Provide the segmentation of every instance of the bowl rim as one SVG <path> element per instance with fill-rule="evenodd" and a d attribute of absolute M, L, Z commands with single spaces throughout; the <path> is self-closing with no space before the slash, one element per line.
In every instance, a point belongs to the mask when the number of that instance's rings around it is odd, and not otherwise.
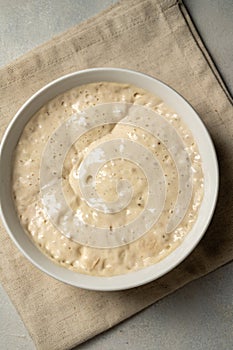
<path fill-rule="evenodd" d="M 101 291 L 114 291 L 127 289 L 143 285 L 159 278 L 172 270 L 182 262 L 194 249 L 200 241 L 205 233 L 211 221 L 217 202 L 219 186 L 219 171 L 217 157 L 213 142 L 208 131 L 203 122 L 190 103 L 175 90 L 168 85 L 157 79 L 147 74 L 128 69 L 118 68 L 109 68 L 100 67 L 77 71 L 60 77 L 48 83 L 31 96 L 19 109 L 9 124 L 2 138 L 0 149 L 0 216 L 7 232 L 17 247 L 29 261 L 42 271 L 54 278 L 67 284 L 86 289 Z M 118 74 L 133 75 L 138 78 L 138 82 L 137 86 L 141 87 L 140 82 L 140 78 L 152 83 L 156 84 L 166 90 L 170 94 L 181 102 L 192 115 L 195 116 L 195 121 L 205 137 L 205 142 L 208 146 L 209 151 L 213 166 L 212 175 L 215 186 L 211 190 L 211 204 L 207 216 L 202 224 L 202 229 L 190 246 L 185 249 L 184 241 L 187 241 L 190 231 L 180 245 L 176 248 L 166 257 L 157 263 L 143 269 L 125 274 L 108 277 L 99 277 L 90 275 L 86 275 L 69 270 L 53 262 L 34 245 L 33 246 L 43 255 L 43 259 L 47 259 L 50 263 L 46 264 L 49 268 L 42 265 L 32 257 L 16 237 L 10 226 L 9 221 L 6 217 L 4 211 L 7 205 L 4 201 L 1 188 L 3 187 L 4 173 L 3 155 L 6 150 L 7 140 L 16 122 L 30 104 L 36 101 L 39 96 L 49 90 L 54 88 L 56 91 L 56 85 L 75 77 L 79 77 L 86 74 L 104 74 L 105 72 Z M 159 272 L 154 269 L 155 265 L 161 267 Z M 176 257 L 175 262 L 172 260 L 175 253 Z M 60 94 L 56 92 L 52 98 Z M 191 231 L 196 227 L 195 223 Z M 50 266 L 55 265 L 56 269 Z M 107 81 L 103 78 L 102 81 Z M 168 263 L 164 264 L 165 260 Z M 78 86 L 83 84 L 76 84 Z"/>

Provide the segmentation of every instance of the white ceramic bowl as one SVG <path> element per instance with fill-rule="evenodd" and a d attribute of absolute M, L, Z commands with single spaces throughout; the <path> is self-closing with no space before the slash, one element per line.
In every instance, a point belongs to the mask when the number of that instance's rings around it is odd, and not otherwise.
<path fill-rule="evenodd" d="M 64 76 L 50 83 L 33 95 L 19 110 L 11 122 L 6 131 L 1 144 L 0 163 L 0 195 L 2 220 L 7 231 L 14 242 L 24 255 L 35 265 L 44 272 L 57 279 L 74 286 L 95 290 L 109 291 L 126 289 L 141 285 L 156 279 L 170 271 L 185 259 L 199 242 L 206 230 L 213 214 L 217 198 L 218 188 L 218 169 L 217 160 L 213 144 L 205 127 L 193 108 L 175 91 L 163 83 L 147 75 L 130 70 L 111 68 L 97 68 L 77 72 Z M 71 271 L 54 263 L 37 249 L 22 228 L 16 214 L 11 194 L 12 156 L 23 128 L 35 112 L 41 108 L 44 104 L 56 96 L 76 86 L 99 81 L 105 81 L 134 84 L 159 96 L 181 116 L 191 131 L 197 143 L 202 160 L 204 176 L 204 197 L 200 209 L 197 221 L 180 246 L 164 259 L 154 265 L 132 273 L 110 277 L 98 277 L 81 274 Z"/>

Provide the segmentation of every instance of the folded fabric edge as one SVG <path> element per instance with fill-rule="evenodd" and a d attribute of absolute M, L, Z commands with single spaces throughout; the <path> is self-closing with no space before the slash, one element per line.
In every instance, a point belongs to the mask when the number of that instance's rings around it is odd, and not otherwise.
<path fill-rule="evenodd" d="M 194 23 L 191 18 L 188 11 L 185 6 L 182 0 L 179 0 L 178 3 L 179 8 L 188 27 L 190 32 L 199 48 L 207 62 L 210 68 L 220 85 L 231 104 L 233 104 L 233 98 L 230 93 L 220 73 L 219 72 L 217 67 L 214 61 L 210 55 L 201 38 Z"/>
<path fill-rule="evenodd" d="M 80 34 L 87 26 L 90 28 L 98 23 L 99 20 L 102 21 L 103 16 L 107 16 L 110 12 L 117 13 L 119 6 L 121 9 L 127 9 L 130 5 L 130 8 L 134 7 L 139 5 L 146 0 L 141 0 L 143 1 L 137 0 L 119 0 L 114 4 L 109 6 L 105 9 L 77 24 L 60 33 L 53 35 L 49 40 L 36 46 L 18 57 L 14 59 L 10 62 L 0 67 L 0 74 L 1 71 L 18 64 L 21 64 L 24 59 L 28 58 L 29 55 L 34 55 L 46 49 L 51 46 L 51 42 L 54 41 L 54 45 L 60 42 L 65 40 L 67 36 L 69 36 L 78 29 Z M 92 24 L 93 21 L 96 24 Z"/>
<path fill-rule="evenodd" d="M 158 298 L 154 301 L 149 303 L 138 310 L 137 311 L 130 314 L 126 317 L 123 319 L 119 321 L 117 321 L 110 325 L 109 327 L 90 335 L 83 340 L 76 343 L 68 347 L 67 350 L 76 350 L 76 348 L 80 345 L 93 339 L 99 335 L 101 335 L 120 324 L 134 316 L 138 315 L 141 312 L 145 310 L 154 304 L 158 302 L 189 284 L 201 278 L 213 273 L 222 267 L 227 265 L 233 261 L 229 261 L 222 265 L 217 267 L 211 271 L 206 273 L 207 274 L 202 274 L 193 278 L 192 280 L 186 281 L 185 281 L 179 285 L 171 291 L 169 291 L 162 296 Z M 32 335 L 32 339 L 34 339 L 33 337 Z M 42 350 L 44 349 L 40 349 L 38 350 Z"/>

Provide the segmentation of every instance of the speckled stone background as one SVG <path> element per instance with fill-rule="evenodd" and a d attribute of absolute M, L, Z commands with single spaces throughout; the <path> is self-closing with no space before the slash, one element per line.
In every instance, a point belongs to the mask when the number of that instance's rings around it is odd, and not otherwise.
<path fill-rule="evenodd" d="M 182 350 L 202 349 L 209 350 L 229 350 L 233 348 L 233 262 L 215 272 L 190 284 L 109 331 L 79 346 L 79 350 L 103 350 L 130 349 L 141 350 L 145 349 Z M 6 64 L 37 45 L 48 40 L 53 36 L 97 13 L 115 2 L 114 0 L 37 0 L 7 0 L 0 0 L 0 66 Z M 219 69 L 229 89 L 233 95 L 233 0 L 185 0 L 184 2 L 188 8 L 196 26 Z M 1 286 L 0 287 L 0 350 L 34 350 L 35 348 L 22 322 Z"/>

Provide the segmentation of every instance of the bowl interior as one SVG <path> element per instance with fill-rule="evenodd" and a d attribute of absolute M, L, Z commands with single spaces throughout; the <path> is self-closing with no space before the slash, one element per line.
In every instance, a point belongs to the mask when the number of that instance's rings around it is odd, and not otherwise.
<path fill-rule="evenodd" d="M 29 99 L 17 113 L 7 129 L 2 141 L 0 159 L 0 188 L 1 216 L 6 229 L 17 246 L 28 259 L 39 268 L 48 274 L 66 283 L 83 288 L 95 290 L 119 290 L 134 287 L 151 281 L 165 274 L 179 264 L 194 248 L 202 237 L 212 217 L 216 202 L 218 190 L 218 166 L 215 151 L 210 137 L 204 125 L 192 107 L 175 91 L 163 83 L 149 76 L 134 71 L 111 68 L 98 68 L 78 72 L 62 77 L 44 87 Z M 74 87 L 100 81 L 104 81 L 133 84 L 159 96 L 180 115 L 193 134 L 198 146 L 202 160 L 204 177 L 204 196 L 196 223 L 178 248 L 161 261 L 151 266 L 129 274 L 110 277 L 98 277 L 80 274 L 67 269 L 55 264 L 37 249 L 25 233 L 21 226 L 16 214 L 11 194 L 11 184 L 12 156 L 23 128 L 34 113 L 38 110 L 47 102 L 56 96 Z"/>

